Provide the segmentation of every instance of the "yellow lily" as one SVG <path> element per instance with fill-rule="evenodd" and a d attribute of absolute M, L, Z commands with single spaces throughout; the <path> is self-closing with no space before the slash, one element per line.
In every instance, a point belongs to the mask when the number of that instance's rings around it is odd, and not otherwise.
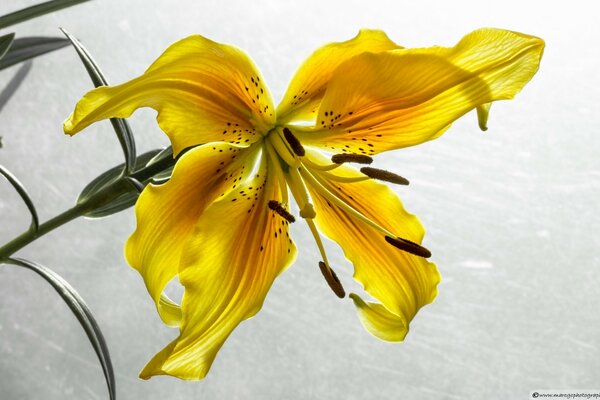
<path fill-rule="evenodd" d="M 201 36 L 191 36 L 172 45 L 141 76 L 119 86 L 98 88 L 85 94 L 63 126 L 71 136 L 96 121 L 113 117 L 128 118 L 139 106 L 156 109 L 159 127 L 169 136 L 175 155 L 191 147 L 177 162 L 170 181 L 160 186 L 147 185 L 136 205 L 137 228 L 125 245 L 127 262 L 141 274 L 164 323 L 179 327 L 180 335 L 155 356 L 140 373 L 143 379 L 164 373 L 186 379 L 201 379 L 206 375 L 220 347 L 236 326 L 258 312 L 274 279 L 294 261 L 297 252 L 287 227 L 296 219 L 290 212 L 289 190 L 314 237 L 322 258 L 319 266 L 335 294 L 344 298 L 344 288 L 329 265 L 319 232 L 338 243 L 354 267 L 354 277 L 376 302 L 367 302 L 354 292 L 351 296 L 365 329 L 382 340 L 402 341 L 416 312 L 435 298 L 440 275 L 422 244 L 424 230 L 417 218 L 406 211 L 392 190 L 375 180 L 408 183 L 393 173 L 368 167 L 357 170 L 346 163 L 370 163 L 375 154 L 424 142 L 440 136 L 455 119 L 476 108 L 484 129 L 491 101 L 512 98 L 536 73 L 545 43 L 539 38 L 504 30 L 482 29 L 467 35 L 453 48 L 403 49 L 378 30 L 362 30 L 354 39 L 321 47 L 302 64 L 276 110 L 262 77 L 251 60 L 239 49 L 212 41 Z M 177 276 L 185 290 L 181 306 L 163 294 L 167 283 Z"/>

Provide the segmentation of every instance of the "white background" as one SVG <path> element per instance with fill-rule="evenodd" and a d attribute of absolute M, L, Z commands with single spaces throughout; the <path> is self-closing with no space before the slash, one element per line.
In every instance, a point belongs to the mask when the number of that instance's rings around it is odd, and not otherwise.
<path fill-rule="evenodd" d="M 259 66 L 276 100 L 280 98 L 296 67 L 320 44 L 352 38 L 361 27 L 382 28 L 398 43 L 410 47 L 453 44 L 473 29 L 490 26 L 520 31 L 545 38 L 547 46 L 539 73 L 514 101 L 493 104 L 487 133 L 478 131 L 475 113 L 468 114 L 437 141 L 377 157 L 377 164 L 410 178 L 411 186 L 396 188 L 408 209 L 420 217 L 428 232 L 425 241 L 442 275 L 438 299 L 419 313 L 404 344 L 383 343 L 363 331 L 350 300 L 339 301 L 324 284 L 316 264 L 320 259 L 306 227 L 296 223 L 293 232 L 300 251 L 297 262 L 277 280 L 260 314 L 240 326 L 222 348 L 206 380 L 190 383 L 163 376 L 144 382 L 136 377 L 143 365 L 178 333 L 161 323 L 139 276 L 123 261 L 122 245 L 136 224 L 131 210 L 98 221 L 79 220 L 61 228 L 18 253 L 53 268 L 79 291 L 96 315 L 110 347 L 116 373 L 118 396 L 122 399 L 526 399 L 533 389 L 600 389 L 600 274 L 598 201 L 600 185 L 600 37 L 597 14 L 585 2 L 467 1 L 210 1 L 106 0 L 94 1 L 3 30 L 0 34 L 60 36 L 59 25 L 76 35 L 91 52 L 111 83 L 120 83 L 140 74 L 171 43 L 194 32 L 244 49 Z M 120 149 L 109 122 L 98 123 L 72 139 L 62 134 L 61 124 L 91 84 L 73 49 L 67 48 L 37 59 L 20 89 L 0 112 L 1 162 L 25 183 L 44 221 L 69 207 L 86 183 L 105 170 L 123 161 Z M 11 266 L 0 266 L 0 399 L 107 399 L 101 370 L 89 342 L 70 311 L 47 284 L 30 272 Z M 29 214 L 7 182 L 0 182 L 0 243 L 27 229 Z M 139 110 L 130 121 L 142 152 L 168 143 L 156 126 L 153 111 Z M 347 288 L 354 290 L 351 267 L 333 245 L 327 246 L 331 259 Z M 0 15 L 36 3 L 31 0 L 1 0 Z M 0 71 L 0 90 L 13 78 L 19 67 Z"/>

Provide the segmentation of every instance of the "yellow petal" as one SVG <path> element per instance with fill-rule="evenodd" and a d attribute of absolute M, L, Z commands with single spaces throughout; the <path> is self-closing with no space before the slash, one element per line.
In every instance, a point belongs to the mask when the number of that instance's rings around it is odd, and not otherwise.
<path fill-rule="evenodd" d="M 365 302 L 361 297 L 354 293 L 352 293 L 348 296 L 353 300 L 357 310 L 359 318 L 364 327 L 372 334 L 382 340 L 387 341 L 396 342 L 403 341 L 408 331 L 408 326 L 403 318 L 390 312 L 381 304 L 370 302 Z"/>
<path fill-rule="evenodd" d="M 151 296 L 156 303 L 158 311 L 164 322 L 170 325 L 178 325 L 181 313 L 178 306 L 161 296 L 166 285 L 177 274 L 183 246 L 188 241 L 201 214 L 216 198 L 230 190 L 237 180 L 251 172 L 250 169 L 257 152 L 247 148 L 241 148 L 222 143 L 214 143 L 194 148 L 182 156 L 177 162 L 170 180 L 161 186 L 148 185 L 141 194 L 136 204 L 137 228 L 126 243 L 125 250 L 128 263 L 141 274 Z M 249 163 L 250 167 L 246 167 L 244 163 Z"/>
<path fill-rule="evenodd" d="M 361 303 L 357 304 L 365 327 L 374 335 L 385 340 L 402 340 L 411 321 L 419 309 L 433 300 L 437 293 L 436 287 L 440 278 L 435 265 L 423 258 L 401 251 L 386 242 L 384 234 L 327 199 L 322 190 L 312 185 L 308 185 L 316 210 L 316 222 L 319 228 L 325 235 L 339 244 L 348 260 L 354 264 L 354 278 L 363 285 L 366 292 L 382 303 L 382 307 L 371 305 L 367 307 Z M 351 183 L 335 181 L 315 171 L 314 174 L 325 188 L 331 193 L 383 228 L 401 237 L 420 244 L 424 235 L 424 229 L 416 217 L 405 210 L 397 196 L 385 185 L 369 180 Z M 348 166 L 341 166 L 333 171 L 336 175 L 344 177 L 357 177 L 362 175 Z"/>
<path fill-rule="evenodd" d="M 183 316 L 179 337 L 160 352 L 148 363 L 140 375 L 144 380 L 155 375 L 168 374 L 184 379 L 202 379 L 208 371 L 218 351 L 228 336 L 240 322 L 255 315 L 261 307 L 265 297 L 274 280 L 294 259 L 297 250 L 289 237 L 287 221 L 267 207 L 269 200 L 283 201 L 277 177 L 268 175 L 264 163 L 254 177 L 209 207 L 201 217 L 193 235 L 193 239 L 186 244 L 181 260 L 179 278 L 185 289 L 182 306 Z"/>
<path fill-rule="evenodd" d="M 151 107 L 158 112 L 157 120 L 160 127 L 170 138 L 175 154 L 187 147 L 209 142 L 222 141 L 242 145 L 246 145 L 258 140 L 274 123 L 274 112 L 271 98 L 259 72 L 247 55 L 235 47 L 214 42 L 196 34 L 184 39 L 170 46 L 141 76 L 121 85 L 94 89 L 84 96 L 64 124 L 65 133 L 73 135 L 94 122 L 111 117 L 127 118 L 139 107 Z"/>
<path fill-rule="evenodd" d="M 370 52 L 374 53 L 401 48 L 387 37 L 383 31 L 362 29 L 356 37 L 347 41 L 327 44 L 316 50 L 300 67 L 293 78 L 277 110 L 277 114 L 280 122 L 315 120 L 316 112 L 330 80 L 336 68 L 345 61 L 364 52 Z"/>
<path fill-rule="evenodd" d="M 317 126 L 313 128 L 296 129 L 296 134 L 303 143 L 340 152 L 353 152 L 371 155 L 388 150 L 415 145 L 435 138 L 442 134 L 452 122 L 470 110 L 479 107 L 481 111 L 486 111 L 492 101 L 513 98 L 533 76 L 538 68 L 544 45 L 541 39 L 512 32 L 494 29 L 482 29 L 466 36 L 453 48 L 404 49 L 375 54 L 364 53 L 342 64 L 335 72 L 318 111 Z"/>

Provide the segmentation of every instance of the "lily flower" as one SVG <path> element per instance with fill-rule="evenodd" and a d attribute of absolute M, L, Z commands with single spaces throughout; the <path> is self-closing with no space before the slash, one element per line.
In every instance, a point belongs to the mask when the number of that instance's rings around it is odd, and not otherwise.
<path fill-rule="evenodd" d="M 371 334 L 385 341 L 402 341 L 416 312 L 435 298 L 440 277 L 435 265 L 427 260 L 431 253 L 421 245 L 425 231 L 417 218 L 405 210 L 397 195 L 383 181 L 406 185 L 407 180 L 391 172 L 370 167 L 354 168 L 351 163 L 370 164 L 376 154 L 429 141 L 442 135 L 454 120 L 476 108 L 481 128 L 485 129 L 490 102 L 514 97 L 537 71 L 545 43 L 539 38 L 499 29 L 481 29 L 466 35 L 456 46 L 406 49 L 391 41 L 383 31 L 363 30 L 351 40 L 328 44 L 315 51 L 300 67 L 276 109 L 263 78 L 251 59 L 239 49 L 195 35 L 171 45 L 141 76 L 118 86 L 97 88 L 84 95 L 64 124 L 64 131 L 71 136 L 96 121 L 114 117 L 127 118 L 140 106 L 156 109 L 158 125 L 170 138 L 175 156 L 188 149 L 177 161 L 171 179 L 162 185 L 147 185 L 136 204 L 137 228 L 124 246 L 128 263 L 140 273 L 164 323 L 179 328 L 179 336 L 151 359 L 139 376 L 146 379 L 163 373 L 185 379 L 201 379 L 206 375 L 219 349 L 238 324 L 258 313 L 275 278 L 295 261 L 296 249 L 288 228 L 300 216 L 307 224 L 322 258 L 314 261 L 337 296 L 346 295 L 327 258 L 321 234 L 340 245 L 354 269 L 354 279 L 360 283 L 371 300 L 350 293 L 362 324 Z M 181 306 L 162 293 L 175 276 L 185 288 Z M 295 217 L 291 210 L 292 196 L 299 210 Z"/>

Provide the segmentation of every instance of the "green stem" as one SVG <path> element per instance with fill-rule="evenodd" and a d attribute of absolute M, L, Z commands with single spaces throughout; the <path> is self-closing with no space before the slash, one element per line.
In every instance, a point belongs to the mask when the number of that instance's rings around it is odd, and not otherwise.
<path fill-rule="evenodd" d="M 99 191 L 84 201 L 45 222 L 41 224 L 37 230 L 31 228 L 4 245 L 0 247 L 0 261 L 5 260 L 22 248 L 53 230 L 85 214 L 90 211 L 98 208 L 116 198 L 132 190 L 131 184 L 127 182 L 126 177 L 122 177 Z M 146 182 L 153 176 L 171 166 L 176 161 L 169 157 L 150 166 L 140 169 L 129 176 L 136 179 L 141 182 Z"/>
<path fill-rule="evenodd" d="M 94 209 L 131 189 L 124 180 L 119 179 L 82 203 L 80 203 L 40 225 L 38 229 L 30 229 L 4 245 L 0 249 L 0 261 L 9 257 L 17 251 L 51 231 L 83 215 L 87 212 Z"/>
<path fill-rule="evenodd" d="M 6 259 L 23 247 L 54 229 L 82 215 L 81 206 L 78 205 L 64 212 L 44 223 L 40 225 L 38 230 L 30 229 L 6 244 L 0 248 L 0 261 Z"/>

